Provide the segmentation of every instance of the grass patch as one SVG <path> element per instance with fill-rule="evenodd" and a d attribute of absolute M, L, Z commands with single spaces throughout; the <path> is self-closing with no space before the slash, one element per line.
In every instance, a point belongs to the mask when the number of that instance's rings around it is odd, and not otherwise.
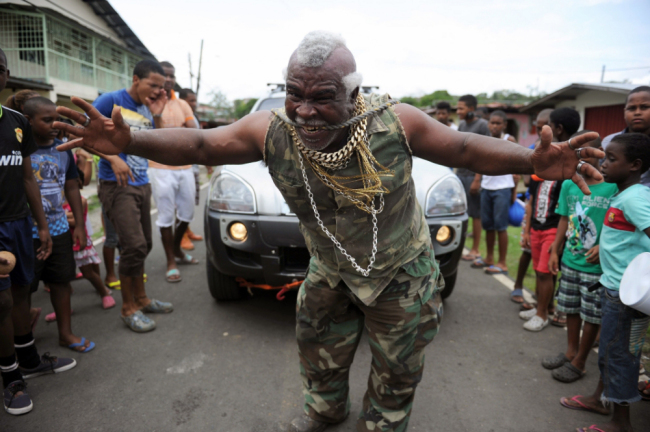
<path fill-rule="evenodd" d="M 521 227 L 517 227 L 509 226 L 507 230 L 508 236 L 508 250 L 506 262 L 508 269 L 508 274 L 512 279 L 516 279 L 520 258 L 522 253 L 520 245 L 520 237 L 522 229 Z M 535 288 L 535 273 L 532 266 L 532 260 L 531 263 L 524 278 L 524 286 L 533 293 Z M 485 233 L 483 230 L 479 250 L 483 258 L 487 256 L 486 248 Z M 466 241 L 465 246 L 470 249 L 472 241 L 469 237 Z M 495 244 L 495 260 L 498 260 L 498 244 Z"/>
<path fill-rule="evenodd" d="M 94 241 L 100 238 L 104 235 L 104 228 L 102 227 L 101 226 L 98 230 L 91 235 L 91 239 Z"/>
<path fill-rule="evenodd" d="M 89 213 L 101 207 L 101 204 L 97 195 L 92 195 L 87 199 L 88 211 Z"/>

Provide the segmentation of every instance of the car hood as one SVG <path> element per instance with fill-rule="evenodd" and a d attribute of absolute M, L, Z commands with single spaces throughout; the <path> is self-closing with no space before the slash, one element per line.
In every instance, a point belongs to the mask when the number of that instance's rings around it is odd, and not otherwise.
<path fill-rule="evenodd" d="M 250 185 L 254 191 L 258 214 L 263 215 L 271 215 L 275 216 L 289 213 L 289 210 L 280 192 L 276 187 L 272 180 L 267 168 L 263 162 L 256 162 L 242 165 L 228 165 L 223 167 L 222 171 L 236 174 Z M 455 174 L 448 168 L 413 156 L 413 166 L 412 175 L 416 188 L 416 195 L 418 200 L 421 204 L 425 202 L 426 195 L 432 185 L 444 177 Z"/>

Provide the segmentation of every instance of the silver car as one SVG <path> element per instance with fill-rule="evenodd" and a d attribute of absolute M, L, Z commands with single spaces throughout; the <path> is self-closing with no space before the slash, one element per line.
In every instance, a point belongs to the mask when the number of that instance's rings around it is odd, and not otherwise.
<path fill-rule="evenodd" d="M 211 179 L 204 219 L 207 249 L 207 275 L 211 294 L 218 301 L 234 300 L 245 297 L 249 284 L 279 289 L 295 281 L 294 286 L 303 279 L 310 259 L 303 237 L 299 230 L 299 219 L 292 214 L 280 192 L 275 186 L 267 169 L 261 161 L 242 165 L 226 165 Z M 447 298 L 454 288 L 458 265 L 464 245 L 468 219 L 466 199 L 462 184 L 454 173 L 448 168 L 414 157 L 412 175 L 415 183 L 417 198 L 424 209 L 434 245 L 434 250 L 446 283 L 442 296 Z M 278 84 L 265 98 L 259 99 L 251 112 L 284 107 L 285 93 L 283 84 Z"/>

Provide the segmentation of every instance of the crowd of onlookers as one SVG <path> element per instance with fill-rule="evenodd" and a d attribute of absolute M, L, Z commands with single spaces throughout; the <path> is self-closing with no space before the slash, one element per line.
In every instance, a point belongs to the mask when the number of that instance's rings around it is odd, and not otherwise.
<path fill-rule="evenodd" d="M 157 326 L 150 314 L 173 312 L 173 304 L 148 297 L 145 288 L 147 276 L 144 272 L 145 260 L 152 247 L 151 198 L 155 201 L 158 212 L 157 222 L 167 260 L 166 280 L 172 284 L 181 280 L 179 266 L 198 264 L 198 260 L 184 251 L 193 249 L 192 241 L 203 240 L 188 229 L 198 202 L 198 167 L 187 166 L 175 167 L 157 164 L 136 156 L 123 154 L 111 156 L 79 149 L 74 152 L 57 150 L 60 144 L 76 138 L 55 128 L 54 121 L 73 122 L 59 117 L 54 102 L 32 90 L 22 90 L 10 96 L 0 112 L 0 250 L 11 252 L 14 258 L 0 257 L 0 266 L 15 265 L 9 273 L 0 275 L 0 371 L 2 375 L 4 406 L 7 412 L 18 415 L 31 411 L 33 404 L 25 389 L 24 379 L 69 370 L 77 364 L 74 359 L 37 354 L 34 333 L 42 308 L 32 308 L 30 299 L 41 283 L 49 293 L 54 312 L 46 315 L 45 320 L 57 322 L 60 345 L 80 353 L 89 353 L 96 345 L 88 338 L 79 336 L 72 331 L 71 282 L 77 278 L 86 278 L 97 291 L 104 309 L 115 308 L 112 289 L 120 291 L 122 299 L 121 317 L 128 328 L 136 332 L 149 332 Z M 197 105 L 196 96 L 190 88 L 175 93 L 175 71 L 172 63 L 143 60 L 135 66 L 131 87 L 101 95 L 93 104 L 102 115 L 110 118 L 117 111 L 132 130 L 160 128 L 199 128 L 199 123 L 194 114 Z M 91 181 L 97 160 L 98 197 L 101 203 L 104 237 L 102 253 L 107 275 L 103 280 L 100 274 L 101 259 L 92 242 L 92 227 L 88 220 L 88 203 L 79 191 Z M 0 49 L 0 90 L 4 89 L 9 73 L 6 57 Z M 116 258 L 120 267 L 115 271 Z"/>
<path fill-rule="evenodd" d="M 567 328 L 567 346 L 564 351 L 543 359 L 542 366 L 552 371 L 551 377 L 565 383 L 575 382 L 585 376 L 587 358 L 594 347 L 598 347 L 600 378 L 593 395 L 562 397 L 561 404 L 566 408 L 608 415 L 613 410 L 612 422 L 601 429 L 593 425 L 589 430 L 631 430 L 628 405 L 641 399 L 650 401 L 650 381 L 639 381 L 639 375 L 644 372 L 641 352 L 650 321 L 650 317 L 623 304 L 620 298 L 621 280 L 628 264 L 641 253 L 650 252 L 650 108 L 650 86 L 641 86 L 629 92 L 623 114 L 627 127 L 622 131 L 590 141 L 585 145 L 605 151 L 605 159 L 589 158 L 583 159 L 601 171 L 604 180 L 586 179 L 591 195 L 585 195 L 573 181 L 549 181 L 535 176 L 483 176 L 464 169 L 457 172 L 466 192 L 469 215 L 472 219 L 470 249 L 462 258 L 488 274 L 507 274 L 508 224 L 518 224 L 512 220 L 511 207 L 516 206 L 518 182 L 525 184 L 525 213 L 521 225 L 521 255 L 511 299 L 520 305 L 519 317 L 525 321 L 524 330 L 540 332 L 550 323 Z M 457 113 L 461 120 L 458 130 L 515 141 L 505 131 L 507 118 L 505 113 L 496 110 L 483 118 L 477 111 L 477 99 L 467 94 L 459 99 Z M 580 130 L 581 118 L 576 110 L 567 107 L 541 110 L 536 120 L 538 134 L 548 124 L 555 141 L 562 142 L 591 131 Z M 524 300 L 523 281 L 532 259 L 535 276 L 535 305 Z M 437 107 L 437 119 L 449 126 L 450 105 L 442 101 Z M 479 245 L 485 230 L 486 256 L 480 256 Z M 494 255 L 495 240 L 499 248 L 498 261 Z M 539 139 L 531 148 L 541 144 Z"/>
<path fill-rule="evenodd" d="M 3 381 L 5 410 L 15 415 L 31 411 L 33 403 L 25 391 L 24 378 L 72 369 L 76 360 L 37 354 L 33 333 L 42 311 L 30 307 L 30 297 L 42 280 L 55 309 L 45 320 L 57 322 L 60 345 L 84 354 L 96 347 L 93 341 L 72 332 L 71 281 L 80 276 L 91 282 L 106 309 L 116 306 L 111 289 L 119 290 L 122 298 L 121 317 L 128 328 L 136 332 L 150 332 L 156 325 L 150 314 L 173 312 L 172 304 L 146 296 L 144 262 L 152 247 L 151 198 L 158 208 L 157 223 L 166 257 L 165 279 L 172 284 L 183 279 L 178 266 L 198 264 L 198 260 L 184 251 L 192 248 L 191 240 L 202 240 L 188 229 L 198 200 L 197 167 L 161 165 L 133 155 L 109 156 L 80 149 L 60 152 L 56 147 L 71 138 L 52 126 L 59 119 L 54 102 L 29 89 L 12 95 L 0 112 L 0 248 L 16 254 L 15 266 L 10 275 L 0 276 L 0 369 Z M 523 205 L 521 253 L 512 300 L 519 303 L 525 330 L 539 332 L 552 323 L 567 327 L 567 349 L 542 361 L 555 379 L 569 384 L 584 377 L 586 361 L 593 347 L 599 344 L 600 381 L 593 395 L 562 398 L 562 406 L 609 415 L 608 403 L 613 404 L 613 425 L 623 430 L 629 426 L 629 404 L 642 399 L 650 400 L 650 383 L 639 382 L 641 348 L 650 317 L 622 304 L 619 293 L 625 265 L 640 253 L 650 250 L 650 87 L 638 87 L 630 93 L 623 113 L 627 126 L 623 131 L 586 144 L 606 152 L 605 159 L 590 158 L 585 161 L 600 169 L 604 179 L 586 178 L 591 195 L 586 195 L 571 181 L 548 181 L 533 175 L 484 176 L 464 169 L 456 172 L 466 191 L 472 233 L 469 251 L 462 258 L 490 275 L 507 274 L 508 227 L 512 222 L 512 205 Z M 93 104 L 104 117 L 121 116 L 132 130 L 168 128 L 198 128 L 195 93 L 188 89 L 175 93 L 175 70 L 171 63 L 143 60 L 135 66 L 131 87 L 101 95 Z M 458 101 L 459 130 L 516 142 L 506 131 L 509 117 L 501 110 L 480 114 L 474 96 L 464 95 Z M 580 114 L 571 107 L 540 111 L 536 125 L 542 141 L 542 130 L 555 141 L 565 141 L 590 131 L 580 130 Z M 100 274 L 101 259 L 92 242 L 87 202 L 79 193 L 92 176 L 97 161 L 98 196 L 102 206 L 104 279 Z M 535 304 L 524 301 L 523 280 L 532 260 L 535 276 Z M 449 103 L 437 104 L 437 119 L 451 128 Z M 8 74 L 6 59 L 0 50 L 0 91 L 4 88 Z M 486 255 L 480 256 L 479 246 L 485 231 Z M 520 201 L 517 193 L 521 181 L 527 190 Z M 119 269 L 115 271 L 116 250 L 119 250 Z"/>

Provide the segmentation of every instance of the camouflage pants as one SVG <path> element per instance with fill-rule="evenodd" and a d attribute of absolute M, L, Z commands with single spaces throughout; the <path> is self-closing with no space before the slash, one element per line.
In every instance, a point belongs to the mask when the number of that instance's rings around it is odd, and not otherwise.
<path fill-rule="evenodd" d="M 297 334 L 306 413 L 316 420 L 333 423 L 341 422 L 348 416 L 350 408 L 348 374 L 365 324 L 369 337 L 373 360 L 362 410 L 357 421 L 357 431 L 405 432 L 407 428 L 416 388 L 422 377 L 424 362 L 424 349 L 437 333 L 442 316 L 442 304 L 432 276 L 413 277 L 401 270 L 371 305 L 366 305 L 353 295 L 342 281 L 334 290 L 325 283 L 306 280 L 300 288 L 297 304 Z"/>

